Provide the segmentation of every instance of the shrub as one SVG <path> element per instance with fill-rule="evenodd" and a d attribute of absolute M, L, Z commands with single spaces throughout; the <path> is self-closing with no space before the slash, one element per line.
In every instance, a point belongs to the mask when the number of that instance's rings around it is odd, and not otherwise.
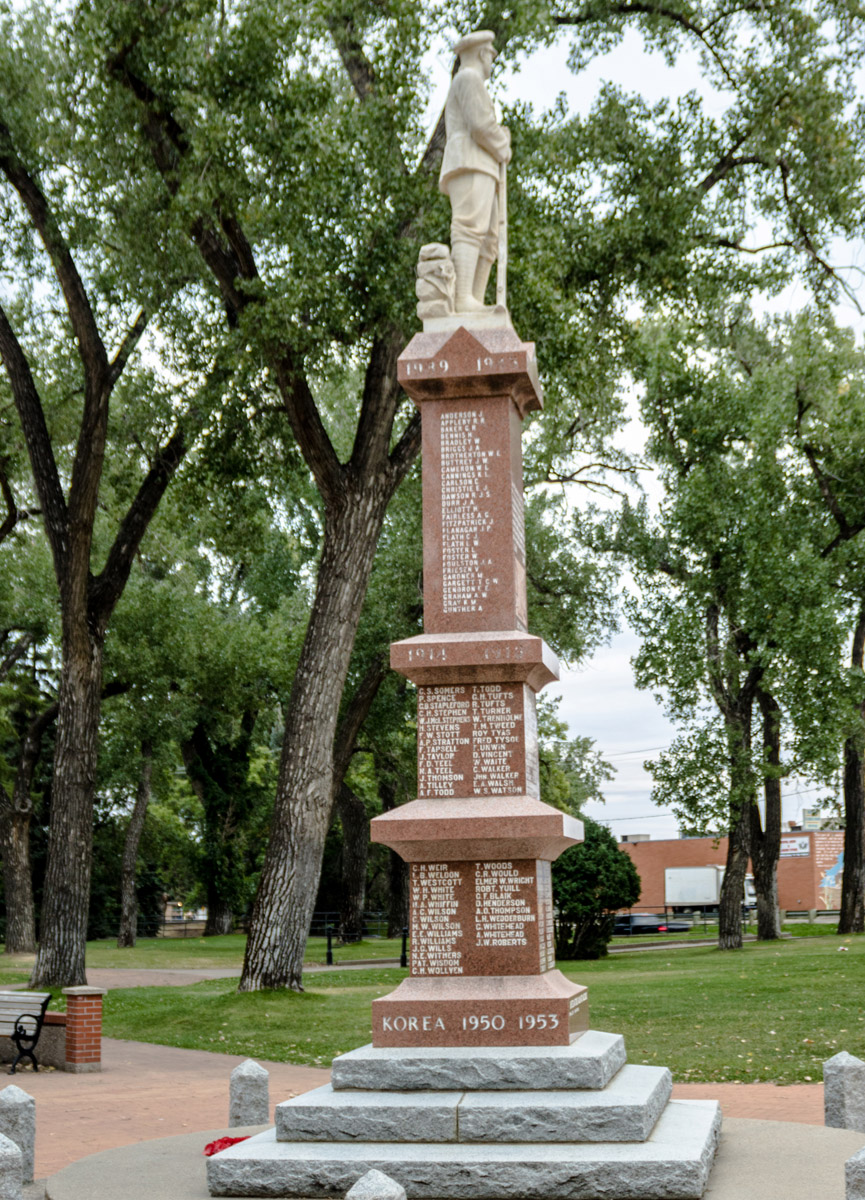
<path fill-rule="evenodd" d="M 641 888 L 640 878 L 629 856 L 618 849 L 615 839 L 605 827 L 585 819 L 585 841 L 566 850 L 552 866 L 553 899 L 557 912 L 555 923 L 556 957 L 562 959 L 594 959 L 605 956 L 618 909 L 629 907 L 639 899 Z"/>

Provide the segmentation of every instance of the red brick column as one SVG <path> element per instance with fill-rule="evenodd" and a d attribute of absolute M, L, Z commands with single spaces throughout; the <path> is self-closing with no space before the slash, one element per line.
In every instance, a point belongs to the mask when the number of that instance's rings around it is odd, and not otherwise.
<path fill-rule="evenodd" d="M 101 1071 L 102 999 L 106 993 L 105 989 L 83 986 L 62 989 L 67 999 L 66 1028 L 66 1070 L 75 1073 L 96 1072 Z"/>

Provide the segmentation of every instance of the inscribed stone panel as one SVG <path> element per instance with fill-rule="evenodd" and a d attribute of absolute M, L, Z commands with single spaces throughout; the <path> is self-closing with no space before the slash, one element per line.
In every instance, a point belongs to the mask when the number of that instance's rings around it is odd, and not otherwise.
<path fill-rule="evenodd" d="M 423 798 L 527 795 L 538 796 L 537 737 L 534 692 L 523 684 L 468 684 L 448 686 L 421 686 L 418 690 L 418 795 Z"/>
<path fill-rule="evenodd" d="M 549 863 L 530 860 L 477 862 L 415 863 L 411 868 L 411 976 L 538 974 L 553 968 L 552 900 Z"/>

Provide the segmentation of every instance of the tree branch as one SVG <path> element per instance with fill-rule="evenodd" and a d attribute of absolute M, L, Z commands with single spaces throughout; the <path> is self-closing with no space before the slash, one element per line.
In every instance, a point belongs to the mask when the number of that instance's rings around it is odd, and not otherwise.
<path fill-rule="evenodd" d="M 266 349 L 266 355 L 274 371 L 284 407 L 299 447 L 325 500 L 333 502 L 345 491 L 341 466 L 322 422 L 299 357 L 291 346 L 284 344 Z M 215 226 L 209 217 L 200 215 L 190 223 L 189 234 L 221 292 L 229 324 L 236 327 L 240 315 L 249 305 L 263 303 L 262 297 L 245 291 L 241 281 L 259 279 L 252 248 L 237 218 L 224 212 L 214 203 Z M 157 168 L 170 194 L 175 196 L 180 186 L 179 167 L 189 150 L 189 143 L 184 130 L 152 89 L 128 65 L 129 48 L 109 61 L 108 70 L 141 104 L 144 116 L 142 126 Z"/>
<path fill-rule="evenodd" d="M 693 579 L 693 573 L 681 566 L 674 564 L 670 559 L 661 559 L 658 563 L 658 570 L 664 574 L 680 583 L 684 583 Z"/>
<path fill-rule="evenodd" d="M 169 483 L 188 449 L 185 430 L 179 425 L 169 441 L 159 449 L 151 466 L 121 523 L 103 569 L 99 576 L 90 580 L 89 607 L 92 618 L 102 627 L 106 625 L 127 581 L 132 564 L 143 537 Z"/>
<path fill-rule="evenodd" d="M 31 809 L 30 791 L 32 784 L 32 779 L 41 749 L 42 737 L 56 718 L 59 710 L 59 702 L 54 702 L 31 721 L 22 743 L 21 755 L 16 775 L 12 799 L 12 810 L 21 813 L 28 813 Z"/>
<path fill-rule="evenodd" d="M 865 313 L 853 289 L 839 276 L 835 270 L 819 253 L 803 221 L 796 210 L 795 204 L 789 190 L 789 181 L 790 167 L 786 159 L 780 157 L 778 164 L 782 182 L 782 189 L 786 208 L 794 224 L 806 253 L 815 262 L 825 275 L 834 281 L 845 293 L 861 316 Z"/>
<path fill-rule="evenodd" d="M 0 488 L 6 509 L 6 516 L 0 526 L 0 544 L 12 532 L 18 522 L 18 511 L 6 471 L 6 460 L 2 459 L 0 463 Z"/>
<path fill-rule="evenodd" d="M 375 73 L 356 32 L 353 20 L 346 10 L 339 16 L 328 17 L 327 24 L 339 54 L 356 94 L 363 103 L 373 93 L 375 85 Z"/>
<path fill-rule="evenodd" d="M 796 248 L 791 240 L 786 240 L 770 243 L 755 247 L 748 247 L 735 240 L 723 237 L 712 237 L 700 240 L 705 244 L 725 249 L 729 249 L 752 255 L 757 255 L 775 249 L 787 248 L 791 249 Z"/>
<path fill-rule="evenodd" d="M 135 321 L 126 334 L 109 366 L 108 375 L 108 383 L 109 391 L 113 388 L 125 368 L 129 358 L 143 335 L 148 319 L 147 313 L 142 308 Z"/>
<path fill-rule="evenodd" d="M 850 525 L 844 512 L 836 497 L 826 474 L 822 469 L 818 461 L 814 448 L 807 444 L 803 444 L 802 448 L 827 508 L 838 526 L 840 539 L 845 541 L 855 536 L 855 532 Z"/>
<path fill-rule="evenodd" d="M 705 629 L 709 686 L 718 707 L 726 717 L 733 707 L 731 698 L 724 683 L 721 659 L 720 636 L 719 632 L 720 612 L 718 604 L 713 602 L 707 606 L 706 612 Z"/>
<path fill-rule="evenodd" d="M 9 128 L 0 120 L 0 168 L 19 195 L 41 240 L 48 253 L 63 294 L 86 374 L 91 376 L 95 393 L 100 391 L 108 368 L 107 357 L 87 294 L 67 244 L 52 213 L 45 196 L 16 153 Z"/>
<path fill-rule="evenodd" d="M 20 660 L 36 640 L 35 635 L 29 631 L 22 634 L 0 664 L 0 683 L 6 678 L 16 662 Z"/>
<path fill-rule="evenodd" d="M 40 397 L 27 358 L 9 322 L 4 309 L 0 304 L 0 354 L 7 372 L 27 447 L 35 484 L 43 510 L 43 518 L 52 553 L 56 578 L 62 577 L 68 552 L 68 512 Z"/>
<path fill-rule="evenodd" d="M 384 653 L 375 656 L 367 668 L 361 680 L 347 705 L 334 740 L 333 763 L 333 790 L 335 795 L 342 783 L 354 751 L 357 738 L 361 728 L 368 715 L 379 688 L 387 674 L 388 666 Z"/>
<path fill-rule="evenodd" d="M 737 155 L 736 151 L 747 139 L 752 131 L 748 130 L 740 136 L 731 148 L 704 177 L 698 185 L 698 189 L 704 193 L 709 191 L 736 167 L 744 165 L 761 165 L 767 167 L 773 165 L 759 155 Z"/>
<path fill-rule="evenodd" d="M 736 79 L 706 35 L 707 27 L 700 27 L 682 12 L 643 0 L 626 0 L 623 2 L 610 4 L 601 9 L 579 13 L 558 15 L 553 18 L 555 24 L 559 26 L 573 26 L 594 23 L 604 20 L 610 15 L 641 15 L 657 17 L 677 25 L 698 39 L 714 60 L 729 83 L 736 85 Z"/>
<path fill-rule="evenodd" d="M 304 458 L 326 503 L 333 503 L 344 493 L 344 473 L 324 426 L 307 380 L 297 363 L 293 351 L 285 346 L 281 352 L 277 352 L 273 361 L 277 384 L 292 431 Z"/>
<path fill-rule="evenodd" d="M 397 359 L 402 348 L 402 335 L 392 324 L 385 333 L 375 338 L 372 345 L 365 375 L 361 407 L 350 463 L 351 469 L 363 477 L 369 473 L 375 464 L 386 458 L 394 419 L 402 397 L 402 391 L 397 379 Z"/>
<path fill-rule="evenodd" d="M 390 455 L 390 460 L 393 471 L 392 479 L 395 487 L 405 476 L 421 450 L 421 421 L 420 412 L 416 410 L 408 422 Z"/>

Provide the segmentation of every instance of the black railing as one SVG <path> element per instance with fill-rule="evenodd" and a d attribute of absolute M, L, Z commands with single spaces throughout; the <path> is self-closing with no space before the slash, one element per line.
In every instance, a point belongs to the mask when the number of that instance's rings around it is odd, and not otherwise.
<path fill-rule="evenodd" d="M 335 911 L 322 911 L 313 913 L 309 934 L 313 937 L 326 937 L 328 928 L 333 930 L 336 938 L 340 923 L 340 913 Z M 388 923 L 387 914 L 380 912 L 365 912 L 363 916 L 362 937 L 386 937 Z"/>

